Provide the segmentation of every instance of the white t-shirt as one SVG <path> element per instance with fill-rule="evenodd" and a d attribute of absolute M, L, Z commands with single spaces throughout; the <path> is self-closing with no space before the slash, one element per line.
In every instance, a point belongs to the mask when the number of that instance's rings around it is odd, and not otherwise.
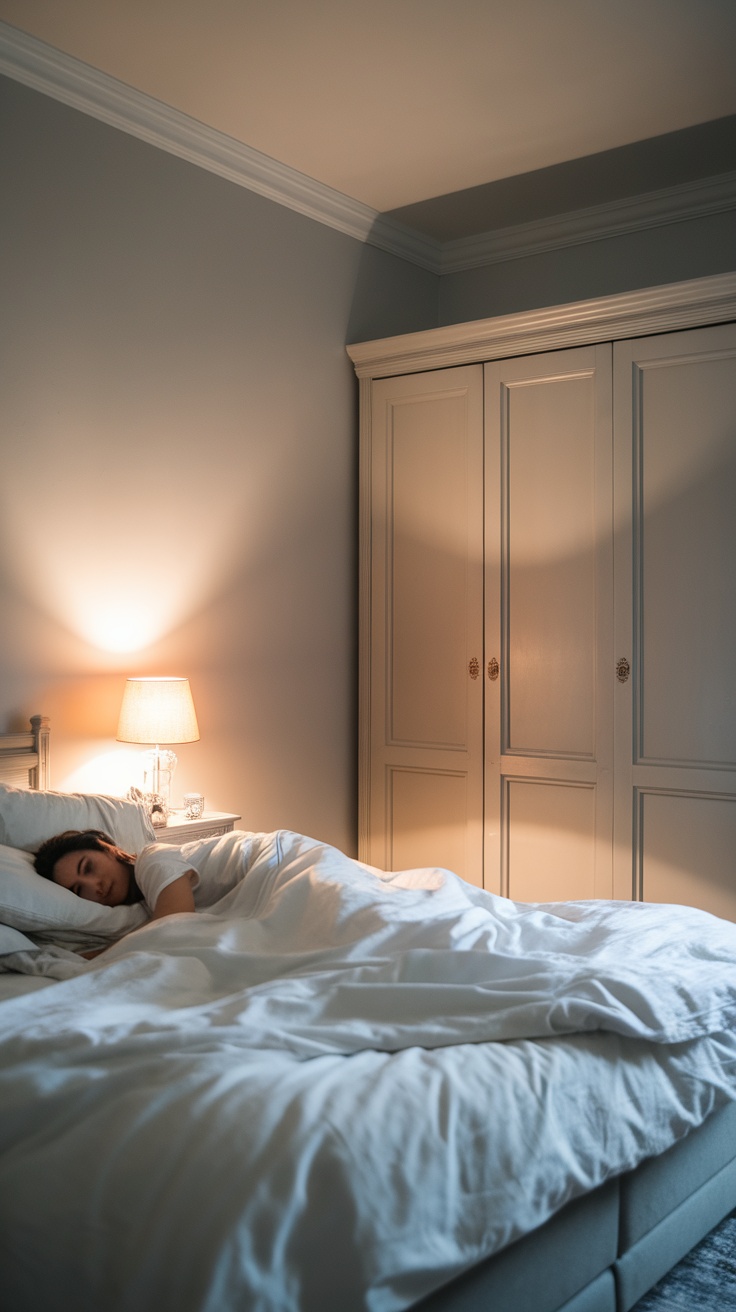
<path fill-rule="evenodd" d="M 228 893 L 244 876 L 243 833 L 234 831 L 225 835 L 188 843 L 181 848 L 154 841 L 142 850 L 135 863 L 135 880 L 150 911 L 154 911 L 158 897 L 165 888 L 188 872 L 194 895 L 195 910 L 210 907 Z"/>

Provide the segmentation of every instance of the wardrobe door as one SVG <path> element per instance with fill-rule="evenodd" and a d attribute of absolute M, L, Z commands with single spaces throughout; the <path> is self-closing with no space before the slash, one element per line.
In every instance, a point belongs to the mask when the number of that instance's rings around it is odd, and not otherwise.
<path fill-rule="evenodd" d="M 736 325 L 727 325 L 626 342 L 615 347 L 616 534 L 616 657 L 622 662 L 616 693 L 615 889 L 619 897 L 690 904 L 736 920 L 736 587 Z"/>
<path fill-rule="evenodd" d="M 520 901 L 551 901 L 612 896 L 612 571 L 611 348 L 607 344 L 504 361 L 486 366 L 486 886 Z"/>
<path fill-rule="evenodd" d="M 471 882 L 482 884 L 482 762 L 483 462 L 482 365 L 376 381 L 371 388 L 370 513 L 370 637 L 363 640 L 362 661 L 369 660 L 369 676 L 363 683 L 364 723 L 371 725 L 361 755 L 364 786 L 362 791 L 364 858 L 386 870 L 435 865 L 450 868 Z"/>

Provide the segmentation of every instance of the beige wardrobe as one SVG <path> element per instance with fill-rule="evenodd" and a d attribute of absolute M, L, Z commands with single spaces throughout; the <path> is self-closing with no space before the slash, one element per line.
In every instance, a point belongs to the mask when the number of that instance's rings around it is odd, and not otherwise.
<path fill-rule="evenodd" d="M 710 321 L 736 317 L 736 279 L 730 276 L 349 348 L 362 382 L 361 857 L 382 868 L 445 865 L 476 884 L 525 902 L 614 897 L 689 903 L 736 919 L 736 326 Z"/>

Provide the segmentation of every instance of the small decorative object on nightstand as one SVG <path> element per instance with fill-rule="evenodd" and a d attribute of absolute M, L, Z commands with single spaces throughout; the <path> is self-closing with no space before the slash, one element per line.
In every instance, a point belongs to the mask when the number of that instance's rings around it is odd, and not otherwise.
<path fill-rule="evenodd" d="M 176 846 L 192 841 L 221 835 L 233 831 L 236 822 L 242 818 L 234 813 L 204 812 L 199 819 L 186 819 L 184 811 L 170 813 L 166 825 L 159 828 L 156 833 L 156 841 Z"/>

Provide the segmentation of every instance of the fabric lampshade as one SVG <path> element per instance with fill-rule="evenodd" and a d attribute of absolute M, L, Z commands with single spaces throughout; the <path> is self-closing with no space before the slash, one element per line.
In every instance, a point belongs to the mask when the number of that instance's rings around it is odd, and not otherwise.
<path fill-rule="evenodd" d="M 142 744 L 183 743 L 198 741 L 200 736 L 188 678 L 171 677 L 127 678 L 123 696 L 117 733 L 117 741 Z"/>

